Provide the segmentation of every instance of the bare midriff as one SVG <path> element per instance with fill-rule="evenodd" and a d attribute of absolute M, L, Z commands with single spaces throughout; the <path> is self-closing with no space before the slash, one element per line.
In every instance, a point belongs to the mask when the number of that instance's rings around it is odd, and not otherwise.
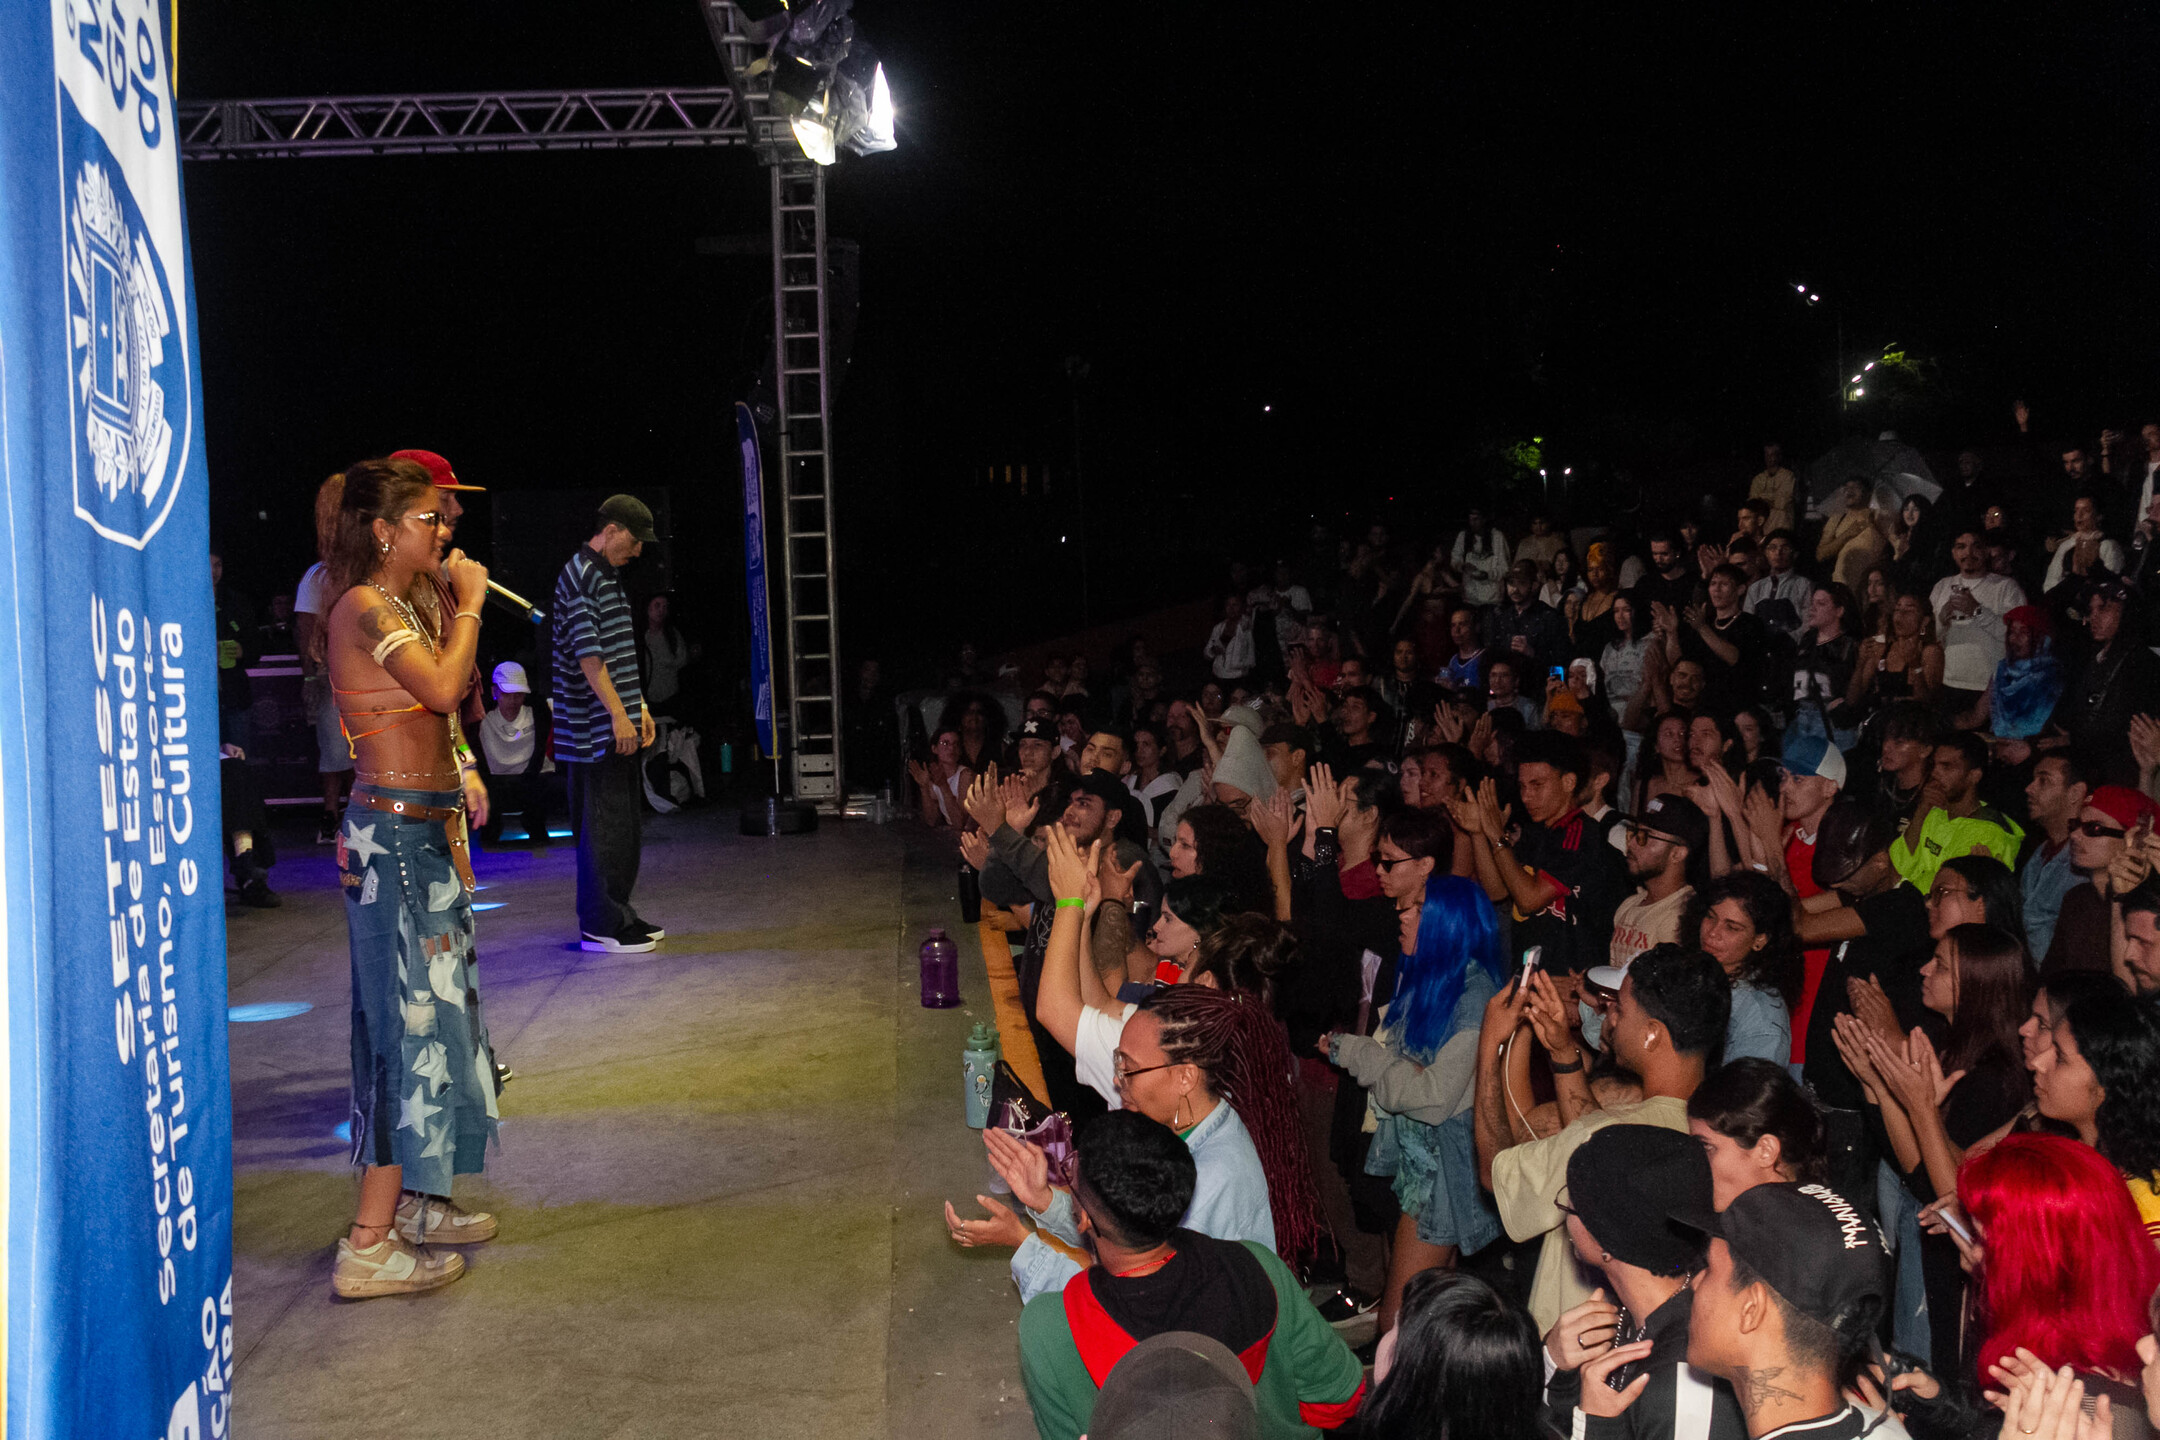
<path fill-rule="evenodd" d="M 333 612 L 327 658 L 333 695 L 354 758 L 356 782 L 386 787 L 448 791 L 460 789 L 460 772 L 452 753 L 449 718 L 420 704 L 363 646 L 353 606 L 342 599 Z M 409 643 L 427 645 L 425 638 Z"/>

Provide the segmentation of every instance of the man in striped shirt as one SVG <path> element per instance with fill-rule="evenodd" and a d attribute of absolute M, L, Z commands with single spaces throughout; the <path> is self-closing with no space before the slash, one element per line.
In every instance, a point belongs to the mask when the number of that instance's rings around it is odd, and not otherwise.
<path fill-rule="evenodd" d="M 600 505 L 598 532 L 568 561 L 557 582 L 553 603 L 554 722 L 557 758 L 565 767 L 570 808 L 578 828 L 577 902 L 582 950 L 629 953 L 652 951 L 665 932 L 640 920 L 630 900 L 640 864 L 642 814 L 637 767 L 639 750 L 654 739 L 654 725 L 639 684 L 632 613 L 616 571 L 656 539 L 648 506 L 630 495 L 614 495 Z"/>

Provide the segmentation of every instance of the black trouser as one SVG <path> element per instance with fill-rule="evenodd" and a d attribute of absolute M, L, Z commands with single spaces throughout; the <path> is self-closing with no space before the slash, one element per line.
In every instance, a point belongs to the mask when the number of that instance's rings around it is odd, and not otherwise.
<path fill-rule="evenodd" d="M 581 932 L 612 937 L 638 918 L 630 900 L 640 868 L 642 800 L 638 785 L 637 756 L 610 753 L 597 761 L 561 763 L 567 777 L 569 807 L 577 832 L 577 906 Z"/>
<path fill-rule="evenodd" d="M 498 772 L 487 769 L 483 758 L 484 778 L 489 790 L 489 818 L 480 835 L 483 842 L 491 845 L 499 840 L 506 814 L 518 813 L 532 843 L 545 844 L 548 838 L 548 777 L 541 769 L 545 757 L 537 752 L 522 771 Z"/>

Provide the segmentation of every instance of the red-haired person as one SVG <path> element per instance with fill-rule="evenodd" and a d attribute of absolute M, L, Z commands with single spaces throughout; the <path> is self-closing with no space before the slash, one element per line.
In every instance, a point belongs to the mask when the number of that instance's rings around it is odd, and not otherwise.
<path fill-rule="evenodd" d="M 2016 1403 L 2036 1372 L 2068 1367 L 2089 1396 L 2103 1396 L 2141 1416 L 2139 1342 L 2151 1334 L 2148 1302 L 2160 1280 L 2160 1254 L 2147 1239 L 2138 1212 L 2113 1165 L 2091 1148 L 2068 1138 L 2016 1133 L 1968 1160 L 1958 1175 L 1958 1198 L 1973 1231 L 1973 1242 L 1961 1245 L 1973 1273 L 1978 1375 Z"/>

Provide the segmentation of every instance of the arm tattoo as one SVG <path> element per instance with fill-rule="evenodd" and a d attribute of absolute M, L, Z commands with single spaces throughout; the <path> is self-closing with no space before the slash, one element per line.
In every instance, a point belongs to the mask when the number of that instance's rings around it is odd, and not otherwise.
<path fill-rule="evenodd" d="M 1751 1417 L 1770 1404 L 1802 1400 L 1802 1396 L 1775 1383 L 1785 1367 L 1741 1367 L 1736 1370 L 1733 1381 L 1735 1392 L 1744 1414 Z"/>
<path fill-rule="evenodd" d="M 357 619 L 359 629 L 370 648 L 395 631 L 406 628 L 402 619 L 394 614 L 387 605 L 378 602 L 363 607 Z"/>

